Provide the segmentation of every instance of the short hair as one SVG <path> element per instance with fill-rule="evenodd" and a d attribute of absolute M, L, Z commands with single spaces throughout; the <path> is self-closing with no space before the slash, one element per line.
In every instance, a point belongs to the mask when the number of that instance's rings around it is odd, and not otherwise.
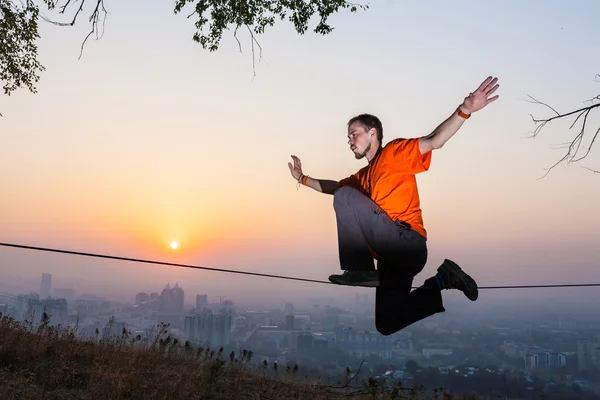
<path fill-rule="evenodd" d="M 351 118 L 348 122 L 348 127 L 356 122 L 360 123 L 366 131 L 370 130 L 371 128 L 375 128 L 377 132 L 377 138 L 381 144 L 382 143 L 383 135 L 383 129 L 382 124 L 379 118 L 371 114 L 364 113 Z"/>

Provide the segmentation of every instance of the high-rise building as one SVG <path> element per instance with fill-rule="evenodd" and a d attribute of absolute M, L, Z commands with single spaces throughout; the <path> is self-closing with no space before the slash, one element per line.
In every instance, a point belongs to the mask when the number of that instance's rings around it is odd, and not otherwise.
<path fill-rule="evenodd" d="M 208 302 L 207 298 L 207 294 L 203 294 L 203 295 L 198 294 L 197 296 L 196 294 L 196 312 L 200 312 L 207 306 Z"/>
<path fill-rule="evenodd" d="M 232 309 L 223 309 L 215 313 L 211 310 L 205 309 L 200 314 L 185 316 L 184 329 L 185 335 L 187 339 L 199 345 L 222 346 L 229 345 L 231 341 L 231 332 L 233 327 L 234 313 Z"/>
<path fill-rule="evenodd" d="M 177 283 L 172 289 L 169 284 L 161 291 L 160 300 L 160 307 L 161 311 L 175 313 L 182 313 L 184 310 L 184 291 Z"/>
<path fill-rule="evenodd" d="M 578 355 L 578 367 L 580 371 L 588 369 L 592 365 L 600 365 L 600 342 L 593 340 L 587 339 L 583 339 L 578 342 L 577 357 Z"/>
<path fill-rule="evenodd" d="M 294 310 L 294 306 L 293 303 L 286 303 L 285 306 L 285 313 L 288 314 L 293 314 Z"/>
<path fill-rule="evenodd" d="M 290 331 L 294 330 L 294 314 L 287 314 L 285 320 L 285 330 Z"/>
<path fill-rule="evenodd" d="M 40 292 L 40 299 L 43 300 L 51 296 L 52 282 L 51 284 L 52 279 L 52 275 L 47 273 L 42 273 L 42 276 Z"/>

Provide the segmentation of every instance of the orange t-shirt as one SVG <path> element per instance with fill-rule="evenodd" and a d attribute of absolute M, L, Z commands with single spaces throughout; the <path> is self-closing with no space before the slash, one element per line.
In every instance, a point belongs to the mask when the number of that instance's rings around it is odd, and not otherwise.
<path fill-rule="evenodd" d="M 419 147 L 419 138 L 413 138 L 407 139 L 399 138 L 393 140 L 384 146 L 369 164 L 351 176 L 340 181 L 340 187 L 347 185 L 354 187 L 369 197 L 386 212 L 393 221 L 398 220 L 409 223 L 414 230 L 426 238 L 427 234 L 424 225 L 420 205 L 420 201 L 415 174 L 428 170 L 431 162 L 432 152 L 421 155 Z"/>

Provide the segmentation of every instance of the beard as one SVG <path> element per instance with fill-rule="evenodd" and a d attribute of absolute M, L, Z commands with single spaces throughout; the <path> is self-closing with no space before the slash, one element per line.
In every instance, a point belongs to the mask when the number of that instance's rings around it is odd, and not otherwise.
<path fill-rule="evenodd" d="M 355 153 L 355 157 L 358 161 L 359 160 L 365 157 L 368 152 L 370 151 L 371 147 L 371 143 L 369 143 L 363 152 L 359 153 Z"/>

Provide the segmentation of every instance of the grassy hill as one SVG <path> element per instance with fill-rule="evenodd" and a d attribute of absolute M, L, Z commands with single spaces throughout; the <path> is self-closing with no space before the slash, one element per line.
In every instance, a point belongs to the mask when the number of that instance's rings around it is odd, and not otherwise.
<path fill-rule="evenodd" d="M 221 349 L 199 348 L 171 339 L 166 331 L 151 342 L 145 342 L 139 337 L 130 337 L 125 331 L 121 337 L 108 340 L 83 341 L 76 338 L 74 330 L 58 331 L 56 327 L 49 326 L 43 317 L 40 326 L 34 327 L 5 316 L 0 319 L 0 399 L 222 399 L 253 399 L 262 400 L 285 399 L 424 399 L 423 393 L 407 388 L 384 388 L 372 381 L 354 382 L 350 379 L 339 386 L 321 385 L 302 376 L 302 371 L 297 365 L 279 368 L 253 360 L 251 351 L 223 354 Z M 439 393 L 435 398 L 450 399 L 450 395 Z"/>

